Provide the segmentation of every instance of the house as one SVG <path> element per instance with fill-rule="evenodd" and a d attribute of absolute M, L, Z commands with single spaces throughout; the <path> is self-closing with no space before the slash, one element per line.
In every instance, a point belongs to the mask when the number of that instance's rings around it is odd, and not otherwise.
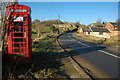
<path fill-rule="evenodd" d="M 120 24 L 119 26 L 117 22 L 108 22 L 105 27 L 111 32 L 110 36 L 116 36 L 120 35 Z"/>
<path fill-rule="evenodd" d="M 110 38 L 110 31 L 108 29 L 104 28 L 100 28 L 92 27 L 88 27 L 92 30 L 91 31 L 89 35 L 96 36 L 97 37 Z"/>
<path fill-rule="evenodd" d="M 78 30 L 78 32 L 83 34 L 88 35 L 100 37 L 109 38 L 115 36 L 120 36 L 120 25 L 116 22 L 108 22 L 105 27 L 105 28 L 99 26 L 95 24 L 91 24 L 91 25 L 85 28 L 86 27 L 82 28 L 84 27 L 79 27 Z"/>
<path fill-rule="evenodd" d="M 77 32 L 85 35 L 90 35 L 88 34 L 92 31 L 88 28 L 90 27 L 79 27 Z"/>
<path fill-rule="evenodd" d="M 64 31 L 69 31 L 71 27 L 72 28 L 76 28 L 74 24 L 71 24 L 68 23 L 64 24 L 53 24 L 54 27 L 58 28 L 62 28 L 64 33 Z"/>
<path fill-rule="evenodd" d="M 88 26 L 89 27 L 83 28 L 79 27 L 78 32 L 85 35 L 89 35 L 93 36 L 106 38 L 110 38 L 110 31 L 109 30 L 105 28 L 101 28 Z"/>

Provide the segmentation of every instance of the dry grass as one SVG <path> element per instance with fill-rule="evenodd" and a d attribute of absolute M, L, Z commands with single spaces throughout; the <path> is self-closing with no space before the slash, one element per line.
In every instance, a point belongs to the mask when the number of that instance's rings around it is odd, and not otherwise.
<path fill-rule="evenodd" d="M 105 41 L 105 38 L 95 37 L 96 36 L 91 36 L 80 34 L 79 33 L 77 34 L 76 35 L 85 39 L 86 40 L 90 40 L 92 42 L 98 43 L 102 43 L 106 45 L 113 46 L 119 46 L 120 44 L 120 36 L 114 36 L 116 37 L 107 38 Z"/>
<path fill-rule="evenodd" d="M 77 33 L 79 34 L 75 34 L 78 36 L 83 38 L 83 39 L 91 41 L 91 42 L 100 43 L 106 40 L 103 38 L 92 36 L 81 34 Z"/>
<path fill-rule="evenodd" d="M 106 40 L 107 41 L 103 44 L 109 45 L 118 46 L 120 45 L 120 36 L 114 36 L 116 37 L 112 37 Z"/>

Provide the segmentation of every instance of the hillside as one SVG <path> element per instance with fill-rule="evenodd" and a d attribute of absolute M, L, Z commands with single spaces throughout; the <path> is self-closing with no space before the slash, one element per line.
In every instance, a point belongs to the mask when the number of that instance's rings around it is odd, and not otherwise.
<path fill-rule="evenodd" d="M 41 21 L 37 19 L 32 22 L 32 33 L 36 33 L 36 34 L 33 34 L 32 38 L 33 37 L 33 40 L 35 37 L 39 37 L 44 35 L 51 35 L 51 34 L 60 34 L 64 32 L 69 31 L 75 29 L 75 27 L 69 26 L 69 27 L 55 27 L 55 26 L 53 26 L 53 24 L 66 24 L 70 22 L 63 22 L 59 20 L 47 20 L 47 21 Z M 37 35 L 36 34 L 37 34 Z M 35 35 L 35 36 L 34 36 Z"/>
<path fill-rule="evenodd" d="M 32 27 L 35 27 L 35 24 L 38 23 L 37 25 L 40 25 L 42 27 L 48 26 L 52 26 L 52 24 L 63 24 L 65 23 L 59 20 L 53 20 L 41 21 L 37 19 L 32 22 Z"/>
<path fill-rule="evenodd" d="M 41 22 L 41 26 L 52 26 L 52 24 L 59 24 L 57 23 L 61 24 L 65 24 L 61 21 L 59 20 L 46 20 L 48 21 L 43 21 Z"/>

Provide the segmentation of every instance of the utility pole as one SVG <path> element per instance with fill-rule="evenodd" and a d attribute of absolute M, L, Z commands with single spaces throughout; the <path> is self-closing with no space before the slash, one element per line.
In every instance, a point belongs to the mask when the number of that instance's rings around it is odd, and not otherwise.
<path fill-rule="evenodd" d="M 45 17 L 43 17 L 42 16 L 41 21 L 44 21 L 45 19 Z"/>
<path fill-rule="evenodd" d="M 60 13 L 58 16 L 58 25 L 60 22 Z"/>
<path fill-rule="evenodd" d="M 58 26 L 60 22 L 60 13 L 58 16 Z M 58 35 L 60 32 L 58 27 L 58 29 Z"/>

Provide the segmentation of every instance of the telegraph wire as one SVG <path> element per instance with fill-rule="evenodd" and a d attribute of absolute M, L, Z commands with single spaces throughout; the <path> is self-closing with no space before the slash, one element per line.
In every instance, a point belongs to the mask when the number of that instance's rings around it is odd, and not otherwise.
<path fill-rule="evenodd" d="M 50 14 L 49 15 L 53 17 L 55 16 L 53 15 L 52 12 L 48 6 L 45 1 L 42 0 L 44 5 L 47 9 Z"/>
<path fill-rule="evenodd" d="M 48 11 L 52 16 L 52 13 L 48 6 L 47 6 L 46 2 L 43 2 L 45 6 L 48 10 Z"/>
<path fill-rule="evenodd" d="M 60 14 L 55 5 L 53 1 L 51 2 L 52 8 L 54 8 L 55 11 L 53 12 L 56 12 L 57 16 L 57 18 L 56 18 L 57 20 Z M 45 1 L 42 0 L 40 1 L 43 1 L 44 5 L 47 9 L 50 14 L 50 16 L 56 17 L 56 16 L 52 14 L 52 12 L 48 6 Z"/>
<path fill-rule="evenodd" d="M 60 12 L 56 7 L 54 3 L 56 2 L 51 2 L 52 5 L 58 16 L 59 14 L 60 16 Z"/>

